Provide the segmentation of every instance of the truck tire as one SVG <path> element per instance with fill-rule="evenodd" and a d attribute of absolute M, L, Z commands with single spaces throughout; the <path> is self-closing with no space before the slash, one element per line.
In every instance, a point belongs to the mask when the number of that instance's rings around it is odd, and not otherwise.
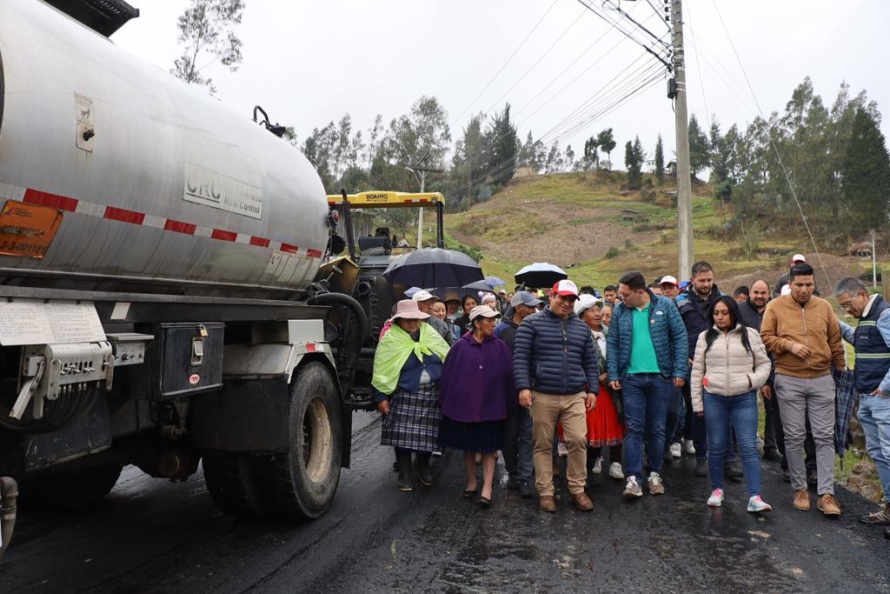
<path fill-rule="evenodd" d="M 342 436 L 341 405 L 336 384 L 328 368 L 320 362 L 311 362 L 300 369 L 290 388 L 290 447 L 288 452 L 258 458 L 258 469 L 262 477 L 262 497 L 271 515 L 288 519 L 313 519 L 319 517 L 328 509 L 336 491 L 340 477 Z"/>
<path fill-rule="evenodd" d="M 100 500 L 110 492 L 116 484 L 122 471 L 122 465 L 113 464 L 84 469 L 69 473 L 61 473 L 22 479 L 20 483 L 21 500 L 22 504 L 51 509 L 76 510 L 83 509 Z"/>
<path fill-rule="evenodd" d="M 254 467 L 255 460 L 246 454 L 231 453 L 218 455 L 205 455 L 203 459 L 204 479 L 207 490 L 216 506 L 224 513 L 235 516 L 256 516 L 265 515 L 266 511 L 260 498 Z"/>

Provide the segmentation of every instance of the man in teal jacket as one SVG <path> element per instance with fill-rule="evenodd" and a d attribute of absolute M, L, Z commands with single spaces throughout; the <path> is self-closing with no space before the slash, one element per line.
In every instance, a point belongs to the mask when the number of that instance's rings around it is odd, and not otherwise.
<path fill-rule="evenodd" d="M 656 295 L 647 289 L 643 274 L 631 271 L 621 278 L 618 288 L 624 302 L 615 307 L 608 337 L 607 357 L 608 377 L 612 390 L 622 390 L 627 428 L 625 439 L 625 457 L 627 481 L 624 497 L 628 498 L 641 497 L 643 439 L 645 434 L 649 471 L 648 486 L 651 494 L 658 495 L 665 493 L 660 473 L 663 462 L 666 415 L 674 386 L 683 387 L 688 371 L 688 350 L 686 329 L 676 307 L 670 299 Z"/>

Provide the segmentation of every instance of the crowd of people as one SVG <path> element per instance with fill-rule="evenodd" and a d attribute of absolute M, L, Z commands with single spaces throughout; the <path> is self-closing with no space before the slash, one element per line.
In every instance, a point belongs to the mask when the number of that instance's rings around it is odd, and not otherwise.
<path fill-rule="evenodd" d="M 725 504 L 724 478 L 746 480 L 749 513 L 772 511 L 761 492 L 761 456 L 758 446 L 759 395 L 765 416 L 762 460 L 779 463 L 792 491 L 789 502 L 796 510 L 809 511 L 812 504 L 808 484 L 816 488 L 816 509 L 831 517 L 843 513 L 833 489 L 837 424 L 835 375 L 847 367 L 843 340 L 851 344 L 855 353 L 853 380 L 868 453 L 874 461 L 886 496 L 881 508 L 859 519 L 867 524 L 890 524 L 890 305 L 855 278 L 844 278 L 834 288 L 834 297 L 854 327 L 839 319 L 830 303 L 818 295 L 813 268 L 798 254 L 772 290 L 765 278 L 725 295 L 715 284 L 713 266 L 697 261 L 685 282 L 667 274 L 648 284 L 640 272 L 629 272 L 601 292 L 563 279 L 547 290 L 486 293 L 445 301 L 424 290 L 398 303 L 392 318 L 381 332 L 372 375 L 379 411 L 384 415 L 381 444 L 394 447 L 399 489 L 412 491 L 416 481 L 431 486 L 430 456 L 443 449 L 462 451 L 467 480 L 462 497 L 492 505 L 496 461 L 501 451 L 508 476 L 507 487 L 525 498 L 537 497 L 542 512 L 557 512 L 554 483 L 560 455 L 565 457 L 565 483 L 575 508 L 591 512 L 591 475 L 604 473 L 624 483 L 624 499 L 663 495 L 667 487 L 661 471 L 665 462 L 686 455 L 695 457 L 694 476 L 710 478 L 710 488 L 701 501 L 712 508 Z"/>

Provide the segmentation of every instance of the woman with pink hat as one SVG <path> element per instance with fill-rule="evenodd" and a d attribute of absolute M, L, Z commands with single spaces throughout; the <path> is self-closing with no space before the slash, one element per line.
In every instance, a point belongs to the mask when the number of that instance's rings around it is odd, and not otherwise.
<path fill-rule="evenodd" d="M 438 437 L 441 412 L 438 397 L 442 369 L 449 347 L 440 334 L 428 324 L 422 322 L 430 316 L 419 309 L 417 303 L 411 300 L 398 301 L 396 311 L 391 320 L 393 325 L 380 341 L 375 354 L 372 381 L 372 385 L 377 391 L 377 408 L 384 416 L 381 445 L 394 446 L 399 469 L 398 487 L 403 491 L 413 491 L 412 453 L 416 459 L 417 478 L 426 486 L 432 486 L 432 476 L 429 466 L 431 453 L 438 449 Z"/>

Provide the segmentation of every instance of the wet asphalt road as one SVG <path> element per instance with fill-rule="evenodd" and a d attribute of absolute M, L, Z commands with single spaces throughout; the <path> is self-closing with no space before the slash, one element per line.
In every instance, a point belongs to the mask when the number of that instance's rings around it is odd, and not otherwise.
<path fill-rule="evenodd" d="M 199 474 L 184 483 L 171 484 L 128 468 L 111 494 L 99 505 L 81 514 L 21 510 L 13 546 L 0 561 L 0 592 L 377 592 L 381 591 L 510 592 L 890 592 L 890 540 L 883 540 L 880 529 L 859 524 L 856 517 L 874 506 L 839 487 L 837 496 L 846 514 L 837 520 L 792 509 L 790 485 L 782 482 L 777 464 L 764 463 L 764 497 L 776 511 L 761 518 L 746 513 L 744 483 L 729 483 L 724 507 L 712 511 L 705 504 L 710 483 L 692 475 L 693 460 L 685 458 L 664 469 L 666 496 L 621 502 L 622 483 L 608 479 L 591 489 L 596 511 L 584 515 L 568 505 L 564 490 L 557 514 L 540 514 L 535 504 L 499 486 L 490 510 L 459 497 L 465 482 L 459 454 L 449 453 L 435 461 L 436 485 L 405 494 L 396 490 L 390 448 L 380 448 L 377 415 L 355 415 L 352 469 L 343 471 L 338 493 L 329 512 L 317 521 L 294 525 L 232 519 L 215 510 Z"/>

